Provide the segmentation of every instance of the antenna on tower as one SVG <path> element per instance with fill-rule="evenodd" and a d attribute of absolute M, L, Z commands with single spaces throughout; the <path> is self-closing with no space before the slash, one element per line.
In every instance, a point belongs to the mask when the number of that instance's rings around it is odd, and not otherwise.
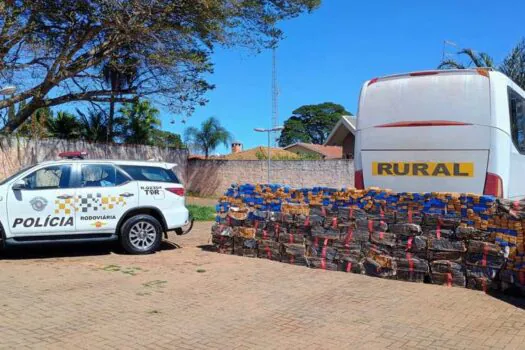
<path fill-rule="evenodd" d="M 279 127 L 278 97 L 279 93 L 279 89 L 277 81 L 277 69 L 276 46 L 274 45 L 272 49 L 272 123 L 271 127 L 274 128 Z M 273 142 L 275 147 L 277 146 L 278 135 L 277 134 Z"/>

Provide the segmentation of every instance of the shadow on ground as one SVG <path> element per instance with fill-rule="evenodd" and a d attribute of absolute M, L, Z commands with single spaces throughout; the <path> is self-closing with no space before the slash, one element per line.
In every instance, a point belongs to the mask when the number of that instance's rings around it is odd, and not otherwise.
<path fill-rule="evenodd" d="M 99 256 L 113 254 L 127 254 L 118 243 L 113 242 L 109 243 L 84 243 L 52 244 L 18 247 L 9 247 L 3 250 L 0 254 L 0 259 L 9 260 L 38 259 L 72 257 Z M 177 244 L 170 241 L 163 240 L 160 247 L 159 252 L 172 250 L 182 248 Z"/>
<path fill-rule="evenodd" d="M 217 250 L 215 246 L 211 244 L 206 244 L 197 246 L 199 248 L 205 251 L 213 252 L 217 252 Z"/>
<path fill-rule="evenodd" d="M 490 296 L 514 306 L 525 310 L 525 294 L 520 290 L 516 288 L 510 288 L 504 292 L 498 291 L 489 293 Z"/>

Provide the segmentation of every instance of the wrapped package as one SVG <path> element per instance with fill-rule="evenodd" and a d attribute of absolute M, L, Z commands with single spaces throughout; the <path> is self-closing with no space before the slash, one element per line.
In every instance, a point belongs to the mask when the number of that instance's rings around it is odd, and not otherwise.
<path fill-rule="evenodd" d="M 383 268 L 382 264 L 372 258 L 366 257 L 363 262 L 363 266 L 365 274 L 376 277 L 387 278 L 391 278 L 396 275 L 394 274 L 396 273 L 395 269 L 384 267 Z"/>
<path fill-rule="evenodd" d="M 278 241 L 279 237 L 279 231 L 274 230 L 276 229 L 269 230 L 266 228 L 264 229 L 257 229 L 255 232 L 255 236 L 257 239 Z"/>
<path fill-rule="evenodd" d="M 396 244 L 396 236 L 394 233 L 384 232 L 377 232 L 375 231 L 370 233 L 370 242 L 380 245 L 391 247 L 394 247 Z"/>
<path fill-rule="evenodd" d="M 503 264 L 505 263 L 504 252 L 499 245 L 494 244 L 486 242 L 477 241 L 473 240 L 468 240 L 468 248 L 466 258 L 466 264 L 472 266 L 498 269 L 502 268 Z"/>
<path fill-rule="evenodd" d="M 338 261 L 339 271 L 357 273 L 359 274 L 364 273 L 364 269 L 363 265 L 362 260 L 351 256 L 344 256 L 346 257 L 339 258 Z"/>
<path fill-rule="evenodd" d="M 470 226 L 461 226 L 457 228 L 455 234 L 457 239 L 464 240 L 464 241 L 471 240 L 490 241 L 490 232 L 480 230 Z"/>
<path fill-rule="evenodd" d="M 334 271 L 338 271 L 338 266 L 337 262 L 324 258 L 308 257 L 306 257 L 306 265 L 311 268 Z"/>
<path fill-rule="evenodd" d="M 227 218 L 228 226 L 245 226 L 245 222 L 248 218 L 249 212 L 248 208 L 239 208 L 231 207 L 227 214 Z"/>
<path fill-rule="evenodd" d="M 423 219 L 423 225 L 437 228 L 454 230 L 458 226 L 460 225 L 461 221 L 461 217 L 457 216 L 448 216 L 440 214 L 426 213 Z"/>
<path fill-rule="evenodd" d="M 451 261 L 445 260 L 437 260 L 430 263 L 431 278 L 431 282 L 434 284 L 459 287 L 465 287 L 466 282 L 466 278 L 463 265 Z"/>
<path fill-rule="evenodd" d="M 317 227 L 312 227 L 311 232 L 311 236 L 313 237 L 317 237 L 320 239 L 328 238 L 329 239 L 338 239 L 340 235 L 340 233 L 339 229 L 327 228 L 325 228 L 321 226 L 315 226 Z"/>
<path fill-rule="evenodd" d="M 499 269 L 471 266 L 467 266 L 466 271 L 467 284 L 467 288 L 484 291 L 485 292 L 498 289 L 498 283 L 495 281 L 499 273 Z"/>
<path fill-rule="evenodd" d="M 215 249 L 218 253 L 227 254 L 233 254 L 233 237 L 220 235 L 212 235 L 212 245 L 213 243 Z"/>
<path fill-rule="evenodd" d="M 236 235 L 233 239 L 233 254 L 241 256 L 252 257 L 257 257 L 258 252 L 257 247 L 257 239 L 247 239 Z"/>
<path fill-rule="evenodd" d="M 422 231 L 420 225 L 407 223 L 396 223 L 398 224 L 393 224 L 389 225 L 389 231 L 397 235 L 408 236 L 415 236 L 420 235 Z"/>
<path fill-rule="evenodd" d="M 368 220 L 356 220 L 356 228 L 359 230 L 367 230 L 370 232 L 378 231 L 381 232 L 385 232 L 388 230 L 388 226 L 386 222 L 382 221 Z"/>
<path fill-rule="evenodd" d="M 417 257 L 421 259 L 427 259 L 427 238 L 423 236 L 408 236 L 398 235 L 396 246 L 394 248 L 393 252 L 393 256 L 400 258 L 404 258 L 407 254 L 411 254 L 411 256 Z"/>
<path fill-rule="evenodd" d="M 297 265 L 306 266 L 305 251 L 305 246 L 302 244 L 295 244 L 283 243 L 282 246 L 281 261 L 287 263 Z"/>
<path fill-rule="evenodd" d="M 336 259 L 337 255 L 337 249 L 332 246 L 333 242 L 334 241 L 327 238 L 321 239 L 315 238 L 311 238 L 307 240 L 306 249 L 306 256 L 309 257 L 320 258 L 327 259 L 331 261 Z"/>
<path fill-rule="evenodd" d="M 439 239 L 435 238 L 428 238 L 428 259 L 432 261 L 433 260 L 441 260 L 458 261 L 462 261 L 464 254 L 466 251 L 465 243 L 461 241 L 453 241 L 443 238 Z"/>
<path fill-rule="evenodd" d="M 408 253 L 405 258 L 395 258 L 396 272 L 396 279 L 401 280 L 415 282 L 424 282 L 425 278 L 429 273 L 429 266 L 428 261 L 422 259 L 414 258 Z"/>
<path fill-rule="evenodd" d="M 261 258 L 265 258 L 271 260 L 280 261 L 281 259 L 281 247 L 280 243 L 274 241 L 266 240 L 258 240 L 257 244 L 258 248 L 258 253 L 257 257 Z"/>
<path fill-rule="evenodd" d="M 421 212 L 419 211 L 409 210 L 404 210 L 402 211 L 397 211 L 396 216 L 396 222 L 401 223 L 405 223 L 412 224 L 421 225 L 423 221 L 423 216 Z"/>
<path fill-rule="evenodd" d="M 436 238 L 455 239 L 455 234 L 454 230 L 448 229 L 437 229 L 434 227 L 431 228 L 427 226 L 423 226 L 422 229 L 422 235 L 429 238 Z"/>
<path fill-rule="evenodd" d="M 302 231 L 295 229 L 285 232 L 286 233 L 281 232 L 278 238 L 278 241 L 282 243 L 297 244 L 304 244 L 304 235 L 305 234 L 301 233 Z"/>

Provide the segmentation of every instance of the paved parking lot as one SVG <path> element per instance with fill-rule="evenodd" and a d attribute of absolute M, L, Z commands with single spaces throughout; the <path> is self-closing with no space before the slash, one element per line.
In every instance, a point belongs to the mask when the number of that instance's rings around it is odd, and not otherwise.
<path fill-rule="evenodd" d="M 262 260 L 216 254 L 202 249 L 209 241 L 209 223 L 198 224 L 193 234 L 183 237 L 172 236 L 159 253 L 148 256 L 130 256 L 112 252 L 109 246 L 82 248 L 68 247 L 26 252 L 10 252 L 0 263 L 0 290 L 1 348 L 118 348 L 183 349 L 242 348 L 277 349 L 306 348 L 310 349 L 351 348 L 490 349 L 519 349 L 525 346 L 525 311 L 519 307 L 520 300 L 510 298 L 505 300 L 469 290 L 385 280 L 352 274 L 315 270 Z"/>

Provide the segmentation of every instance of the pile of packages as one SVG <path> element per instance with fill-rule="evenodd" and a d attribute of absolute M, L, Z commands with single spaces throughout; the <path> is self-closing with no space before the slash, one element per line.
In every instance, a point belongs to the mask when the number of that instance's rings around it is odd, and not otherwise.
<path fill-rule="evenodd" d="M 276 185 L 247 185 L 230 187 L 217 206 L 217 218 L 212 230 L 212 241 L 218 252 L 267 259 L 320 269 L 341 271 L 415 282 L 426 282 L 449 286 L 458 286 L 481 290 L 515 287 L 525 290 L 525 257 L 524 244 L 525 202 L 512 202 L 474 194 L 430 193 L 400 193 L 372 188 L 367 190 L 318 188 L 298 189 Z"/>

